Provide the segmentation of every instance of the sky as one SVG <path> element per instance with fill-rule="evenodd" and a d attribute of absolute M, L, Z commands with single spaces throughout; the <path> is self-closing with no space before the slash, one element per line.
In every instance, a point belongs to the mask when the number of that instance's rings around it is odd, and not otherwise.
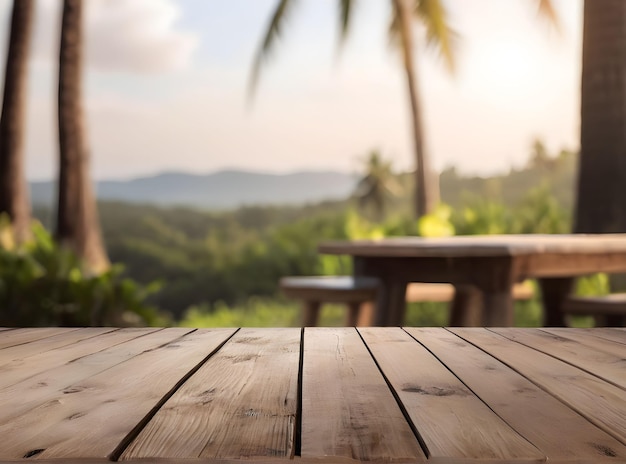
<path fill-rule="evenodd" d="M 339 48 L 337 0 L 299 0 L 263 73 L 253 100 L 247 93 L 251 65 L 276 0 L 86 0 L 85 105 L 93 176 L 97 179 L 127 179 L 167 171 L 183 171 L 201 174 L 223 169 L 239 169 L 278 173 L 308 170 L 360 171 L 367 153 L 376 148 L 399 170 L 414 169 L 407 88 L 398 51 L 390 45 L 387 32 L 391 7 L 387 0 L 358 0 L 348 40 Z M 537 17 L 536 0 L 445 0 L 452 28 L 459 34 L 456 51 L 457 69 L 452 76 L 432 49 L 425 47 L 421 28 L 416 30 L 417 69 L 425 123 L 426 147 L 436 170 L 452 166 L 464 174 L 490 175 L 525 165 L 534 138 L 541 138 L 552 152 L 579 147 L 579 94 L 582 17 L 582 0 L 554 0 L 562 23 L 559 32 Z M 26 138 L 26 166 L 29 179 L 53 179 L 57 173 L 56 85 L 61 0 L 36 0 L 37 10 L 30 62 Z M 11 1 L 0 0 L 0 62 L 4 63 Z"/>

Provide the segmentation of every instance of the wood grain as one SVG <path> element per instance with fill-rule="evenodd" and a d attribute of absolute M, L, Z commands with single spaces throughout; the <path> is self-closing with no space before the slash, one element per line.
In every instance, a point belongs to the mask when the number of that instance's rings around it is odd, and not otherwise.
<path fill-rule="evenodd" d="M 382 371 L 397 394 L 429 453 L 429 458 L 486 459 L 525 459 L 539 462 L 546 457 L 495 414 L 427 350 L 400 328 L 378 329 L 358 329 Z"/>
<path fill-rule="evenodd" d="M 491 329 L 497 333 L 509 339 L 564 361 L 601 378 L 621 388 L 626 390 L 626 347 L 619 355 L 603 351 L 599 351 L 572 339 L 537 330 L 527 330 L 512 328 Z"/>
<path fill-rule="evenodd" d="M 116 330 L 112 328 L 85 328 L 65 331 L 55 335 L 23 344 L 13 346 L 3 349 L 0 356 L 0 368 L 3 366 L 12 362 L 23 361 L 31 356 L 52 350 L 78 342 L 99 335 Z"/>
<path fill-rule="evenodd" d="M 301 329 L 241 329 L 222 349 L 196 372 L 158 412 L 121 456 L 123 460 L 138 458 L 222 458 L 276 456 L 288 457 L 293 454 L 296 416 Z"/>
<path fill-rule="evenodd" d="M 549 462 L 556 460 L 574 460 L 586 458 L 593 462 L 600 461 L 626 461 L 626 447 L 555 398 L 493 357 L 446 330 L 434 328 L 406 328 L 405 330 L 425 346 L 436 356 L 469 388 L 514 429 L 547 456 Z M 559 438 L 555 440 L 554 432 L 558 430 Z M 538 333 L 525 328 L 525 332 Z M 511 343 L 503 339 L 502 343 Z"/>
<path fill-rule="evenodd" d="M 6 425 L 12 422 L 16 417 L 35 410 L 45 410 L 59 402 L 58 397 L 63 398 L 67 395 L 80 390 L 78 383 L 87 378 L 100 372 L 104 371 L 125 360 L 133 357 L 146 350 L 152 349 L 170 341 L 180 334 L 178 329 L 171 330 L 144 329 L 131 331 L 127 334 L 132 337 L 124 343 L 81 357 L 73 355 L 74 350 L 69 350 L 69 355 L 62 364 L 50 369 L 46 369 L 0 390 L 0 424 Z M 19 376 L 28 375 L 29 363 L 12 373 Z M 77 348 L 86 344 L 91 345 L 98 337 L 78 343 Z M 30 362 L 36 357 L 31 357 Z"/>
<path fill-rule="evenodd" d="M 184 334 L 167 343 L 144 352 L 80 383 L 83 389 L 64 401 L 62 415 L 52 434 L 48 430 L 39 436 L 46 441 L 38 443 L 46 450 L 40 455 L 44 458 L 63 458 L 77 453 L 82 456 L 93 458 L 108 456 L 115 452 L 121 444 L 130 442 L 166 399 L 178 389 L 181 383 L 226 341 L 236 329 L 203 329 Z"/>
<path fill-rule="evenodd" d="M 57 334 L 66 333 L 77 329 L 51 328 L 25 328 L 21 329 L 13 329 L 0 334 L 0 350 L 13 346 L 24 344 L 37 340 L 52 336 Z"/>
<path fill-rule="evenodd" d="M 12 391 L 17 393 L 26 385 L 31 386 L 40 383 L 47 383 L 48 376 L 45 372 L 69 364 L 82 357 L 89 356 L 104 350 L 157 331 L 159 329 L 123 329 L 93 337 L 88 339 L 31 356 L 26 360 L 14 360 L 0 367 L 0 390 L 30 379 L 27 383 L 15 387 Z M 92 362 L 92 366 L 97 365 L 97 359 L 102 359 L 102 355 L 94 358 L 89 358 L 86 362 Z M 11 397 L 6 391 L 4 394 L 0 392 L 0 406 L 4 397 Z M 72 366 L 68 366 L 62 372 L 72 370 Z M 106 351 L 104 356 L 114 360 Z"/>
<path fill-rule="evenodd" d="M 618 328 L 596 328 L 592 329 L 581 329 L 585 334 L 585 332 L 592 336 L 597 337 L 618 343 L 626 344 L 626 330 Z"/>
<path fill-rule="evenodd" d="M 178 382 L 188 372 L 234 331 L 228 329 L 212 331 L 195 331 L 189 333 L 191 329 L 166 329 L 138 339 L 147 343 L 142 350 L 136 351 L 134 356 L 128 357 L 120 350 L 116 350 L 120 360 L 107 369 L 83 378 L 77 383 L 66 383 L 66 387 L 50 397 L 48 402 L 41 407 L 28 410 L 12 420 L 8 428 L 18 426 L 22 433 L 14 434 L 11 443 L 2 447 L 2 454 L 11 457 L 23 456 L 31 450 L 44 450 L 36 455 L 42 458 L 64 458 L 78 455 L 87 458 L 96 458 L 109 456 L 124 438 Z M 4 424 L 0 428 L 0 437 L 6 430 Z"/>
<path fill-rule="evenodd" d="M 572 340 L 577 342 L 584 347 L 583 349 L 589 349 L 608 353 L 617 357 L 624 357 L 626 354 L 626 348 L 623 343 L 596 336 L 595 333 L 584 329 L 575 329 L 575 330 L 564 328 L 541 328 L 540 331 L 565 339 Z"/>
<path fill-rule="evenodd" d="M 422 461 L 425 457 L 415 436 L 366 347 L 354 328 L 321 329 L 305 329 L 302 383 L 302 436 L 301 457 L 329 456 L 359 459 L 364 461 L 410 459 Z"/>
<path fill-rule="evenodd" d="M 485 329 L 449 329 L 467 341 L 479 347 L 518 372 L 535 384 L 552 395 L 622 443 L 626 445 L 626 397 L 623 390 L 597 377 L 561 361 L 518 343 L 506 343 L 505 337 Z"/>

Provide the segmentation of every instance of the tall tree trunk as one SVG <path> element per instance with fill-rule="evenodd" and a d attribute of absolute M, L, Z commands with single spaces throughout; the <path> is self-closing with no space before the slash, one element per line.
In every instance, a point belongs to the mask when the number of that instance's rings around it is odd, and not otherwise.
<path fill-rule="evenodd" d="M 413 3 L 409 0 L 394 0 L 394 4 L 397 14 L 404 61 L 411 106 L 412 125 L 416 165 L 415 178 L 415 213 L 418 218 L 425 214 L 431 213 L 439 200 L 438 182 L 431 170 L 429 160 L 426 153 L 421 112 L 420 99 L 415 69 L 414 50 L 412 33 L 413 17 Z"/>
<path fill-rule="evenodd" d="M 34 4 L 32 0 L 14 0 L 12 13 L 6 65 L 2 112 L 0 118 L 0 213 L 7 213 L 11 219 L 15 236 L 18 241 L 22 241 L 29 236 L 30 209 L 28 190 L 24 170 L 24 134 L 26 103 L 27 68 L 34 9 Z"/>
<path fill-rule="evenodd" d="M 64 0 L 63 9 L 60 48 L 58 102 L 60 161 L 58 186 L 57 239 L 61 245 L 70 247 L 83 259 L 87 267 L 93 272 L 100 272 L 108 268 L 109 262 L 102 241 L 96 204 L 89 175 L 89 156 L 86 139 L 82 101 L 82 0 Z"/>
<path fill-rule="evenodd" d="M 585 233 L 626 232 L 626 195 L 624 189 L 626 185 L 626 0 L 586 0 L 584 6 L 583 55 L 581 97 L 581 148 L 578 181 L 575 231 Z"/>

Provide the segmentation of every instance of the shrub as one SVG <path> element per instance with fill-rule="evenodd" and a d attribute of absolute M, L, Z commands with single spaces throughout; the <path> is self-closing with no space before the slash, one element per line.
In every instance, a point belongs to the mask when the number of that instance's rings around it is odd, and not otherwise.
<path fill-rule="evenodd" d="M 5 217 L 0 222 L 0 325 L 9 326 L 75 326 L 110 325 L 115 326 L 167 324 L 167 320 L 158 314 L 156 310 L 144 303 L 145 297 L 159 289 L 158 283 L 142 286 L 123 276 L 123 265 L 114 265 L 108 271 L 98 275 L 91 275 L 85 271 L 79 258 L 72 252 L 57 246 L 43 226 L 35 221 L 32 227 L 32 239 L 18 246 L 13 241 L 11 227 Z"/>

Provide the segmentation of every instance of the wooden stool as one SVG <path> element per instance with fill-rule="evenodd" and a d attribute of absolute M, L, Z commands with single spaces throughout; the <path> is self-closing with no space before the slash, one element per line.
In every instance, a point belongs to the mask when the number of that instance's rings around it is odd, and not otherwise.
<path fill-rule="evenodd" d="M 573 315 L 595 316 L 596 321 L 596 326 L 604 326 L 602 325 L 617 326 L 623 325 L 626 321 L 626 293 L 615 293 L 610 295 L 586 297 L 576 296 L 570 296 L 563 302 L 563 312 Z"/>
<path fill-rule="evenodd" d="M 375 278 L 366 277 L 334 276 L 313 276 L 309 277 L 285 277 L 280 280 L 280 287 L 285 296 L 303 301 L 303 326 L 308 327 L 316 327 L 319 316 L 319 311 L 323 303 L 345 303 L 349 309 L 346 321 L 346 326 L 371 325 L 373 313 L 373 307 L 368 311 L 361 311 L 362 304 L 369 303 L 371 307 L 376 300 L 379 281 Z"/>

